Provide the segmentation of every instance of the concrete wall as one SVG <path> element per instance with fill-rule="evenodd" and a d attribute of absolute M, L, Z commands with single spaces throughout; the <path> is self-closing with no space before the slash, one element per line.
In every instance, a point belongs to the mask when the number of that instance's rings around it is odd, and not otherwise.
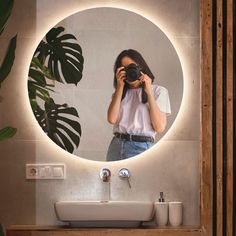
<path fill-rule="evenodd" d="M 99 200 L 107 197 L 106 186 L 99 178 L 99 169 L 105 166 L 110 168 L 112 173 L 110 200 L 157 200 L 160 191 L 166 192 L 166 200 L 179 200 L 184 202 L 184 225 L 199 225 L 199 102 L 199 0 L 161 1 L 157 0 L 137 1 L 126 0 L 114 1 L 97 0 L 91 1 L 59 0 L 16 0 L 13 12 L 6 31 L 1 39 L 1 45 L 6 45 L 10 37 L 17 33 L 18 39 L 16 58 L 11 74 L 0 90 L 3 100 L 0 104 L 1 115 L 0 120 L 1 127 L 10 124 L 19 129 L 15 138 L 0 144 L 0 185 L 2 186 L 0 198 L 0 221 L 6 226 L 12 224 L 58 224 L 54 211 L 53 203 L 60 200 Z M 155 147 L 141 155 L 125 161 L 109 163 L 86 160 L 70 154 L 57 147 L 43 132 L 35 120 L 30 107 L 27 95 L 27 77 L 30 60 L 35 49 L 48 30 L 66 17 L 79 11 L 95 7 L 106 7 L 123 8 L 141 14 L 156 24 L 168 37 L 173 44 L 181 60 L 184 78 L 184 89 L 183 100 L 180 111 L 174 123 L 169 131 L 165 136 Z M 25 164 L 34 162 L 41 163 L 65 163 L 67 168 L 67 178 L 63 180 L 25 181 Z M 131 188 L 116 175 L 121 167 L 128 167 L 131 172 Z M 0 46 L 0 55 L 4 54 L 4 47 Z"/>

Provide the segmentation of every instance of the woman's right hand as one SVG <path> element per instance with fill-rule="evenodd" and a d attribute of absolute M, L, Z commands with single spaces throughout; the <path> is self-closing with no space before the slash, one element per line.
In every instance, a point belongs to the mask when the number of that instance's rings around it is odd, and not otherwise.
<path fill-rule="evenodd" d="M 124 71 L 124 67 L 119 67 L 116 72 L 117 87 L 118 88 L 123 87 L 125 83 L 124 81 L 126 74 L 125 69 Z"/>

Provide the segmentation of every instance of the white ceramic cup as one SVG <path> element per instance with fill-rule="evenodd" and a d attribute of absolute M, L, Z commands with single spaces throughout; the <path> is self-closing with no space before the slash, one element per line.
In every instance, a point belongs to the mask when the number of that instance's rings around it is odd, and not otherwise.
<path fill-rule="evenodd" d="M 183 206 L 182 202 L 169 202 L 169 222 L 171 226 L 178 226 L 182 224 L 183 212 Z"/>
<path fill-rule="evenodd" d="M 156 202 L 154 203 L 155 211 L 155 221 L 158 226 L 166 226 L 168 222 L 168 203 L 164 202 Z"/>

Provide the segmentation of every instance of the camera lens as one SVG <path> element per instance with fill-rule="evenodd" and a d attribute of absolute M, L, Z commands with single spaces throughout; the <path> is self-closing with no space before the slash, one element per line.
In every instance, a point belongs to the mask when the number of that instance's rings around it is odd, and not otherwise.
<path fill-rule="evenodd" d="M 126 74 L 126 81 L 132 82 L 138 80 L 141 75 L 140 71 L 136 64 L 133 64 L 133 63 L 129 65 L 125 68 Z"/>

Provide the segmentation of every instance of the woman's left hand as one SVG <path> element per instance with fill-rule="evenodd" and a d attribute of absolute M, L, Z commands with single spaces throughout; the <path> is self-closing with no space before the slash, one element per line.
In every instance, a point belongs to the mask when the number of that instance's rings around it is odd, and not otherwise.
<path fill-rule="evenodd" d="M 142 76 L 141 74 L 140 81 L 143 85 L 144 83 L 144 89 L 147 94 L 151 94 L 153 93 L 152 88 L 152 79 L 147 75 L 142 72 L 141 71 Z"/>

